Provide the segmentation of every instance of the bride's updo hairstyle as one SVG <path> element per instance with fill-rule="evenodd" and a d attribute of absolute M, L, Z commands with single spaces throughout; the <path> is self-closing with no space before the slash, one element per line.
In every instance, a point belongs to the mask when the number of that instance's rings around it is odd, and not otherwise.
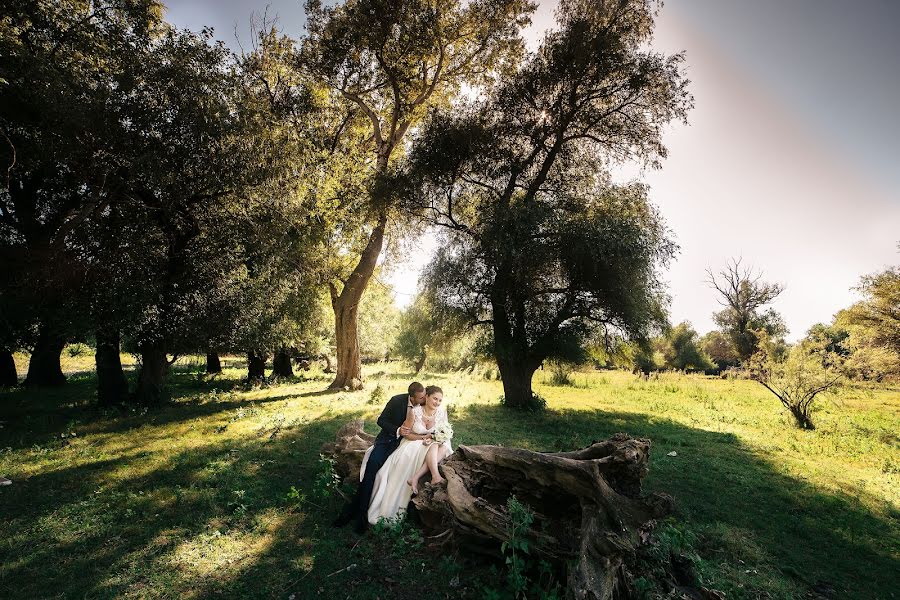
<path fill-rule="evenodd" d="M 443 390 L 438 386 L 434 385 L 430 385 L 425 388 L 426 395 L 429 396 L 433 395 L 435 393 L 439 393 L 443 394 Z"/>

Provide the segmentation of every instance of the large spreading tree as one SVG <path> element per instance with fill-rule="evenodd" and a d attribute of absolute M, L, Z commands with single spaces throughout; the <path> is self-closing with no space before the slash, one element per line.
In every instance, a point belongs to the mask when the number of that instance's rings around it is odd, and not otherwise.
<path fill-rule="evenodd" d="M 557 11 L 558 28 L 546 35 L 538 51 L 522 63 L 515 72 L 489 89 L 483 96 L 453 111 L 433 115 L 418 138 L 410 163 L 411 188 L 420 192 L 412 206 L 447 234 L 426 276 L 434 297 L 468 313 L 472 322 L 490 326 L 507 406 L 526 407 L 533 401 L 532 375 L 544 360 L 569 353 L 599 326 L 636 338 L 645 337 L 665 319 L 663 288 L 657 270 L 676 250 L 642 184 L 613 185 L 608 170 L 612 161 L 636 159 L 655 166 L 666 153 L 661 138 L 664 124 L 685 119 L 692 102 L 682 70 L 682 55 L 667 56 L 646 49 L 653 31 L 656 3 L 638 0 L 615 2 L 564 0 Z"/>
<path fill-rule="evenodd" d="M 397 214 L 395 203 L 377 184 L 379 177 L 389 172 L 395 159 L 402 154 L 405 137 L 433 107 L 447 106 L 463 84 L 477 86 L 489 83 L 496 75 L 505 73 L 524 49 L 519 33 L 534 5 L 526 0 L 401 0 L 349 0 L 337 6 L 327 8 L 315 0 L 306 3 L 309 36 L 304 40 L 301 67 L 314 74 L 332 97 L 343 118 L 337 119 L 335 138 L 353 137 L 347 144 L 353 151 L 336 157 L 335 161 L 344 161 L 343 169 L 354 172 L 356 184 L 348 190 L 338 185 L 335 192 L 346 218 L 335 225 L 340 234 L 334 246 L 338 267 L 328 282 L 335 319 L 337 372 L 331 388 L 357 388 L 363 385 L 358 334 L 358 316 L 361 299 L 372 277 L 385 243 L 389 223 Z"/>

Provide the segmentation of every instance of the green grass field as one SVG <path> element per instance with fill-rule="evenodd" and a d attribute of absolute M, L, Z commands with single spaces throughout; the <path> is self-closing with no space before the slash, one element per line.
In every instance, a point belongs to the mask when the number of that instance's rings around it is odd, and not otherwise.
<path fill-rule="evenodd" d="M 234 360 L 219 378 L 205 378 L 196 359 L 183 361 L 172 376 L 173 404 L 147 414 L 103 412 L 91 406 L 95 383 L 91 372 L 74 375 L 61 390 L 0 392 L 0 473 L 15 481 L 0 491 L 0 598 L 306 598 L 321 594 L 331 598 L 398 598 L 423 593 L 436 598 L 478 598 L 493 579 L 487 568 L 453 556 L 437 556 L 425 550 L 411 528 L 356 537 L 348 530 L 329 527 L 340 500 L 318 494 L 319 448 L 350 418 L 363 416 L 372 424 L 382 406 L 369 401 L 377 384 L 387 396 L 404 391 L 412 375 L 396 365 L 370 365 L 366 391 L 326 395 L 327 376 L 313 371 L 292 383 L 247 391 L 239 382 L 244 373 Z M 620 431 L 653 440 L 649 489 L 672 493 L 679 509 L 672 526 L 693 543 L 703 584 L 726 592 L 728 598 L 900 598 L 900 387 L 852 388 L 823 403 L 812 432 L 795 429 L 775 398 L 753 382 L 668 374 L 646 382 L 624 372 L 577 373 L 574 386 L 549 386 L 549 374 L 538 372 L 536 391 L 547 399 L 549 410 L 541 414 L 515 414 L 499 406 L 500 382 L 463 374 L 423 374 L 420 380 L 443 386 L 456 433 L 455 444 L 499 444 L 541 450 L 573 449 Z"/>

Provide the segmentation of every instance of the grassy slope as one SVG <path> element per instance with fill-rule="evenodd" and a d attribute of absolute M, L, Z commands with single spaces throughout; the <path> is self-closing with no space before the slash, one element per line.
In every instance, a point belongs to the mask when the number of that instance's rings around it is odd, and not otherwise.
<path fill-rule="evenodd" d="M 338 502 L 313 496 L 319 449 L 349 417 L 374 419 L 381 407 L 368 401 L 376 381 L 388 396 L 403 390 L 411 374 L 371 368 L 369 391 L 322 395 L 325 377 L 248 392 L 235 385 L 242 372 L 228 369 L 222 379 L 207 381 L 185 368 L 174 374 L 175 405 L 145 415 L 102 413 L 90 407 L 94 383 L 91 374 L 77 375 L 61 390 L 0 392 L 0 472 L 16 482 L 0 490 L 0 597 L 289 597 L 303 598 L 321 592 L 335 598 L 393 598 L 431 581 L 438 597 L 480 597 L 479 570 L 460 572 L 461 564 L 428 556 L 384 535 L 355 539 L 350 532 L 328 527 Z M 548 399 L 550 410 L 542 415 L 512 414 L 498 406 L 500 383 L 462 375 L 428 374 L 421 380 L 444 386 L 459 444 L 495 443 L 541 450 L 573 449 L 619 431 L 652 439 L 654 448 L 647 488 L 673 493 L 684 528 L 697 539 L 703 579 L 732 598 L 799 598 L 811 588 L 835 590 L 835 598 L 900 598 L 900 448 L 900 389 L 850 390 L 816 414 L 817 431 L 805 432 L 793 428 L 775 400 L 753 383 L 669 374 L 644 383 L 625 373 L 576 374 L 576 387 L 550 387 L 539 372 L 537 390 Z M 308 497 L 300 504 L 290 493 L 292 485 Z M 447 587 L 461 573 L 462 584 Z"/>

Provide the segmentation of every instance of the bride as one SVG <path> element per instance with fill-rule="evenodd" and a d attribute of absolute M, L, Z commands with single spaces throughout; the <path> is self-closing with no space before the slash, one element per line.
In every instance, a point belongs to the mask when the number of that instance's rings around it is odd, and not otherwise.
<path fill-rule="evenodd" d="M 442 406 L 443 392 L 439 386 L 427 386 L 425 404 L 408 408 L 405 426 L 411 430 L 377 473 L 367 515 L 369 523 L 374 524 L 381 518 L 392 519 L 406 508 L 412 495 L 418 492 L 418 480 L 430 470 L 433 484 L 443 481 L 437 467 L 438 463 L 452 451 L 450 440 L 440 443 L 434 441 L 433 431 L 448 421 L 446 408 Z M 368 452 L 362 465 L 360 477 L 364 476 Z"/>

